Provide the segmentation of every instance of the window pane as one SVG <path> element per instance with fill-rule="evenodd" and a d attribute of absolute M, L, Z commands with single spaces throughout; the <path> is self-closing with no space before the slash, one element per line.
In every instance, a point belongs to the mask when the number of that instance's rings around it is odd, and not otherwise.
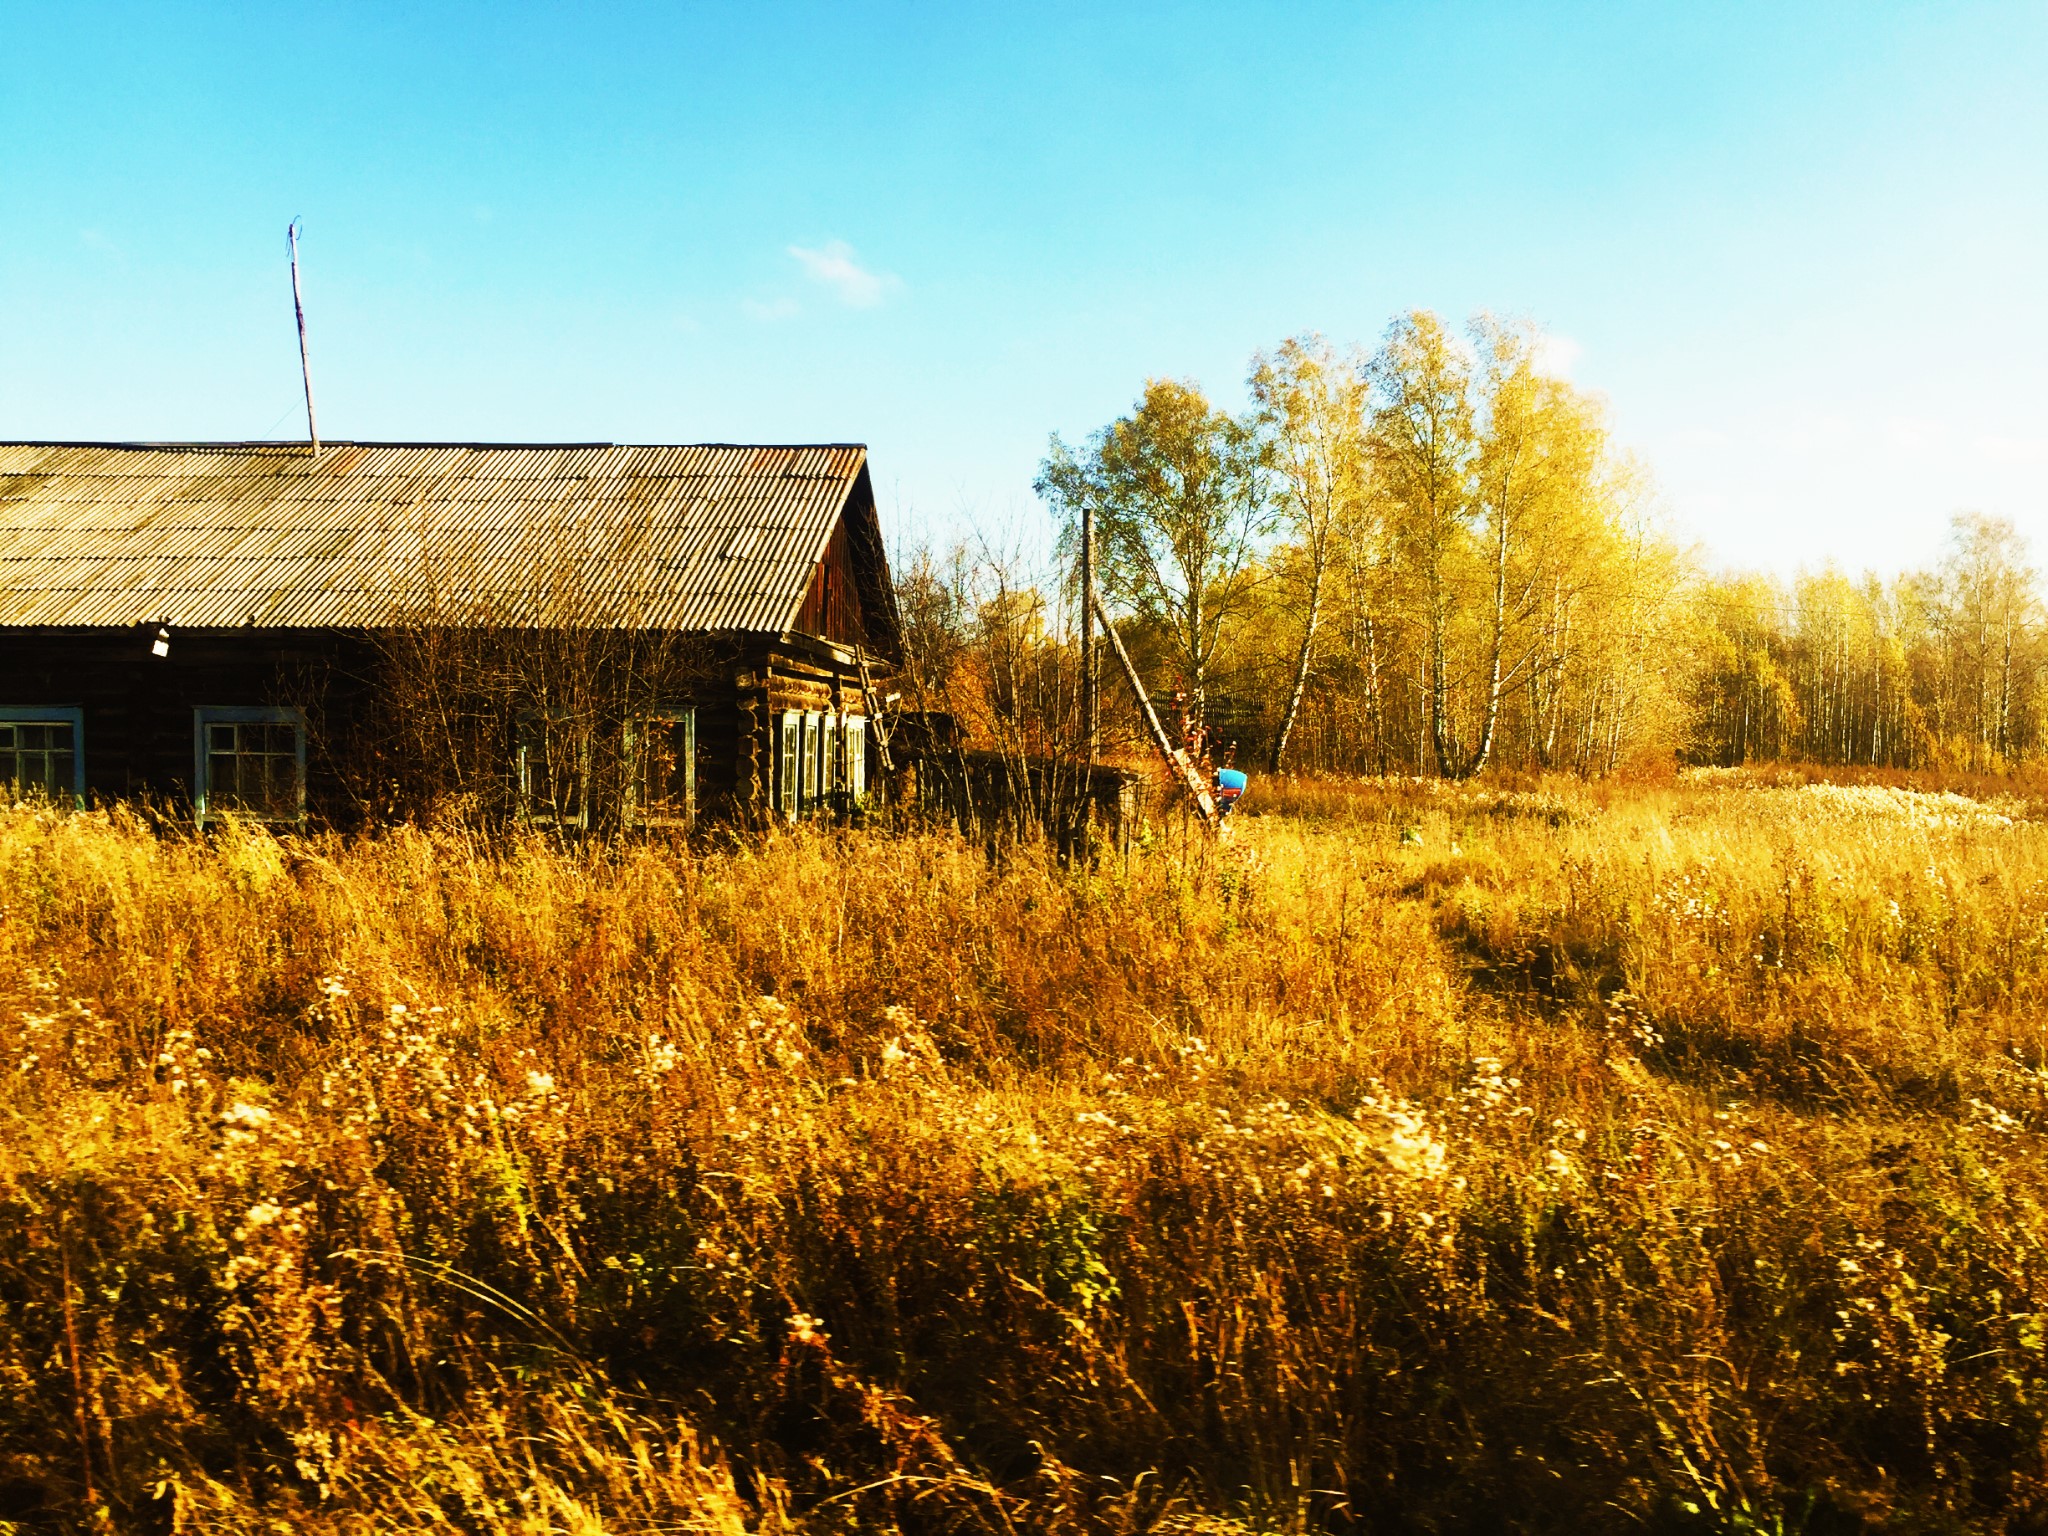
<path fill-rule="evenodd" d="M 528 749 L 528 787 L 530 811 L 537 815 L 550 816 L 555 812 L 555 797 L 551 763 L 544 738 L 536 738 Z"/>
<path fill-rule="evenodd" d="M 687 729 L 683 721 L 665 721 L 660 724 L 658 736 L 661 804 L 672 813 L 679 814 L 687 811 L 688 788 L 686 771 L 688 751 Z"/>
<path fill-rule="evenodd" d="M 798 718 L 793 714 L 785 714 L 783 718 L 780 757 L 778 768 L 778 795 L 782 814 L 787 818 L 794 818 L 798 811 L 797 781 L 800 729 Z"/>
<path fill-rule="evenodd" d="M 295 819 L 299 808 L 299 779 L 295 753 L 291 755 L 274 755 L 267 758 L 268 780 L 265 800 L 267 813 L 279 819 Z"/>
<path fill-rule="evenodd" d="M 675 810 L 681 799 L 682 752 L 678 725 L 674 722 L 655 722 L 650 739 L 650 798 L 665 810 Z"/>
<path fill-rule="evenodd" d="M 70 750 L 52 752 L 49 761 L 49 771 L 45 783 L 53 799 L 61 797 L 68 798 L 76 794 L 75 767 L 75 756 Z"/>
<path fill-rule="evenodd" d="M 208 799 L 214 808 L 231 809 L 239 805 L 239 787 L 237 771 L 237 758 L 231 753 L 215 752 L 208 756 Z"/>
<path fill-rule="evenodd" d="M 695 779 L 696 717 L 693 709 L 678 722 L 675 736 L 677 761 L 677 785 L 681 811 L 685 817 L 695 820 Z"/>
<path fill-rule="evenodd" d="M 634 732 L 635 801 L 641 815 L 650 816 L 662 814 L 666 808 L 669 752 L 658 723 L 642 721 Z"/>
<path fill-rule="evenodd" d="M 237 748 L 236 733 L 238 728 L 232 724 L 213 724 L 208 727 L 209 751 L 216 753 L 234 753 Z"/>
<path fill-rule="evenodd" d="M 247 751 L 239 760 L 238 768 L 245 809 L 253 814 L 269 818 L 277 815 L 277 758 L 260 753 Z M 245 737 L 258 737 L 259 732 L 244 732 Z"/>

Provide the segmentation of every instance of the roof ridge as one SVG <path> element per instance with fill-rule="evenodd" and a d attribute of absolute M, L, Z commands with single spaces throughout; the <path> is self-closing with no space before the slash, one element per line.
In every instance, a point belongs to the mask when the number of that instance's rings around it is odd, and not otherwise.
<path fill-rule="evenodd" d="M 630 448 L 724 448 L 754 450 L 767 449 L 866 449 L 868 444 L 856 441 L 805 441 L 759 442 L 717 441 L 640 443 L 631 442 L 585 441 L 384 440 L 327 438 L 321 440 L 321 450 L 340 447 L 509 450 L 516 449 L 548 450 Z M 179 450 L 230 450 L 307 448 L 311 445 L 303 439 L 263 440 L 164 440 L 0 439 L 0 448 L 36 447 L 150 451 Z"/>

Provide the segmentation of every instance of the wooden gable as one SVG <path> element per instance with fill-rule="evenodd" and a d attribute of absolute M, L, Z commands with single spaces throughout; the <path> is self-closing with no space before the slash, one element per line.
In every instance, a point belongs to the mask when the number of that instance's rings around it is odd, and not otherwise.
<path fill-rule="evenodd" d="M 839 646 L 864 648 L 871 660 L 884 664 L 901 663 L 900 625 L 891 576 L 867 477 L 864 471 L 833 527 L 819 559 L 813 565 L 791 632 L 823 639 Z"/>
<path fill-rule="evenodd" d="M 856 573 L 848 524 L 843 518 L 832 534 L 825 551 L 815 568 L 793 628 L 798 632 L 822 638 L 846 646 L 875 647 L 865 617 L 860 582 Z"/>

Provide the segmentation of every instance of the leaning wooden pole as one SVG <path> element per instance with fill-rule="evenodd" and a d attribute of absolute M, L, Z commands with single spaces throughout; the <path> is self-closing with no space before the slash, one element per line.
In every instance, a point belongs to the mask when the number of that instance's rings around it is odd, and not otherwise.
<path fill-rule="evenodd" d="M 1097 591 L 1090 590 L 1089 599 L 1136 700 L 1155 746 L 1170 769 L 1180 780 L 1206 826 L 1213 828 L 1217 823 L 1217 809 L 1211 789 L 1184 750 L 1175 746 L 1162 725 L 1142 681 Z"/>
<path fill-rule="evenodd" d="M 1081 617 L 1081 665 L 1080 694 L 1086 766 L 1092 793 L 1093 773 L 1099 758 L 1099 712 L 1096 667 L 1094 592 L 1095 542 L 1093 500 L 1084 500 L 1081 512 L 1081 579 L 1084 596 Z"/>

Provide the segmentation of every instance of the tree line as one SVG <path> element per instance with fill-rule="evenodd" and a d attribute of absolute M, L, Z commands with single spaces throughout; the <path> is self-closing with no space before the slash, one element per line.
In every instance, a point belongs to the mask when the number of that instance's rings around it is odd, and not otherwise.
<path fill-rule="evenodd" d="M 1660 521 L 1648 470 L 1615 442 L 1603 400 L 1545 366 L 1545 336 L 1532 324 L 1480 314 L 1461 332 L 1419 309 L 1396 317 L 1377 346 L 1343 348 L 1316 334 L 1291 338 L 1250 360 L 1245 411 L 1222 409 L 1189 380 L 1152 379 L 1129 411 L 1077 444 L 1054 437 L 1034 483 L 1059 529 L 1057 569 L 1036 574 L 982 546 L 898 558 L 913 707 L 953 715 L 980 744 L 1020 756 L 1056 753 L 1078 734 L 1078 532 L 1084 506 L 1094 513 L 1097 580 L 1148 683 L 1246 767 L 1470 778 L 1491 768 L 1600 774 L 1650 759 L 1730 764 L 1775 759 L 1993 771 L 2048 750 L 2048 653 L 2026 547 L 2008 523 L 1958 516 L 1942 566 L 1888 581 L 1827 571 L 1793 580 L 1708 573 Z M 1105 679 L 1104 703 L 1121 704 L 1121 686 Z"/>
<path fill-rule="evenodd" d="M 2025 544 L 2010 522 L 1967 512 L 1952 518 L 1945 555 L 1935 568 L 1886 580 L 1870 574 L 1855 580 L 1833 568 L 1782 583 L 1758 576 L 1726 576 L 1698 581 L 1690 604 L 1697 618 L 1691 664 L 1690 754 L 1698 760 L 1726 764 L 1785 759 L 1892 767 L 2001 772 L 2048 752 L 2048 647 L 2038 586 Z"/>

